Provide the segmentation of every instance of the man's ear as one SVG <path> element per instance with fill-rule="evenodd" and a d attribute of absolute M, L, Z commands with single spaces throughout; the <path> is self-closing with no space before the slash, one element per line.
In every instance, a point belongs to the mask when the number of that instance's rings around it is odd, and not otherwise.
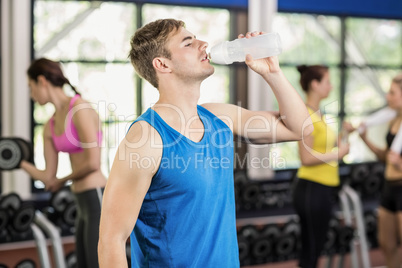
<path fill-rule="evenodd" d="M 169 67 L 169 61 L 165 58 L 161 57 L 157 57 L 153 59 L 153 66 L 157 72 L 168 73 L 172 72 L 171 71 L 171 69 Z"/>

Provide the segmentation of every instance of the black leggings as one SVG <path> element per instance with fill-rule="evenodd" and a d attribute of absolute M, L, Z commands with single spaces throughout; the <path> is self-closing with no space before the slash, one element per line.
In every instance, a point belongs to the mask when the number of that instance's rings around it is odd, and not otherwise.
<path fill-rule="evenodd" d="M 78 193 L 74 193 L 75 199 L 77 203 L 77 211 L 75 237 L 76 246 L 75 251 L 77 259 L 77 268 L 95 268 L 99 267 L 97 249 L 99 237 L 99 228 L 101 209 L 101 202 L 104 188 L 98 188 Z"/>
<path fill-rule="evenodd" d="M 327 186 L 317 183 L 302 179 L 298 179 L 295 186 L 293 194 L 293 203 L 295 210 L 299 217 L 301 229 L 301 249 L 299 261 L 299 266 L 303 268 L 315 268 L 317 265 L 317 261 L 325 244 L 329 227 L 329 223 L 332 216 L 332 211 L 334 200 L 335 188 Z"/>

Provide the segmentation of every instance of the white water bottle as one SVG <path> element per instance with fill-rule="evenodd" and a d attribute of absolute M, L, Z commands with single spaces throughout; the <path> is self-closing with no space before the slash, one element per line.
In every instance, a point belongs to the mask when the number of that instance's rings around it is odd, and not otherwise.
<path fill-rule="evenodd" d="M 232 41 L 225 41 L 216 45 L 211 48 L 210 53 L 210 58 L 213 63 L 220 64 L 230 64 L 234 62 L 241 62 L 245 61 L 246 55 L 249 54 L 255 59 L 264 58 L 277 55 L 282 52 L 282 47 L 280 37 L 278 33 L 269 33 L 249 38 L 244 38 L 236 39 Z"/>

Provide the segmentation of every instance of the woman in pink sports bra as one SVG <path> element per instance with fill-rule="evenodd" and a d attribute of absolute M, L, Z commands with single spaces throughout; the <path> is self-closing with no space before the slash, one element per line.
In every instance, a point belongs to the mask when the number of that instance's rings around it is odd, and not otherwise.
<path fill-rule="evenodd" d="M 28 81 L 32 99 L 41 105 L 52 103 L 56 109 L 54 114 L 44 127 L 44 156 L 46 164 L 46 170 L 39 170 L 31 163 L 23 161 L 20 167 L 27 172 L 33 179 L 42 181 L 45 185 L 47 190 L 58 191 L 68 182 L 72 182 L 70 188 L 74 195 L 77 206 L 77 217 L 75 229 L 77 263 L 79 267 L 98 267 L 97 249 L 102 195 L 107 180 L 101 171 L 101 150 L 100 146 L 102 138 L 101 121 L 97 113 L 87 101 L 83 100 L 63 73 L 60 64 L 45 58 L 34 60 L 27 71 Z M 72 173 L 63 178 L 56 178 L 59 151 L 69 153 Z M 62 89 L 65 84 L 69 85 L 77 94 L 73 97 L 68 97 Z"/>

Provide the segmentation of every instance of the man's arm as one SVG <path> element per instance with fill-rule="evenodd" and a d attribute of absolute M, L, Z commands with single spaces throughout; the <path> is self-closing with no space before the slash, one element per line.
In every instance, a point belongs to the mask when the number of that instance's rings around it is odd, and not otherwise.
<path fill-rule="evenodd" d="M 125 250 L 127 240 L 135 225 L 144 198 L 150 186 L 153 176 L 156 172 L 159 166 L 162 154 L 161 139 L 157 131 L 144 121 L 139 121 L 133 125 L 125 138 L 121 143 L 118 149 L 105 189 L 102 205 L 98 251 L 99 261 L 100 267 L 127 267 L 126 251 Z M 141 166 L 142 158 L 149 158 L 151 163 L 157 163 L 157 166 Z"/>
<path fill-rule="evenodd" d="M 224 121 L 232 128 L 234 135 L 240 136 L 245 142 L 261 144 L 297 140 L 301 140 L 304 136 L 308 136 L 314 130 L 310 116 L 304 103 L 300 96 L 286 78 L 280 68 L 277 57 L 270 57 L 262 59 L 253 60 L 249 54 L 246 58 L 246 63 L 252 70 L 261 75 L 264 80 L 269 84 L 279 104 L 279 115 L 277 112 L 259 111 L 250 111 L 233 105 L 223 104 L 207 104 L 202 105 Z M 246 38 L 251 38 L 262 33 L 247 33 Z"/>

